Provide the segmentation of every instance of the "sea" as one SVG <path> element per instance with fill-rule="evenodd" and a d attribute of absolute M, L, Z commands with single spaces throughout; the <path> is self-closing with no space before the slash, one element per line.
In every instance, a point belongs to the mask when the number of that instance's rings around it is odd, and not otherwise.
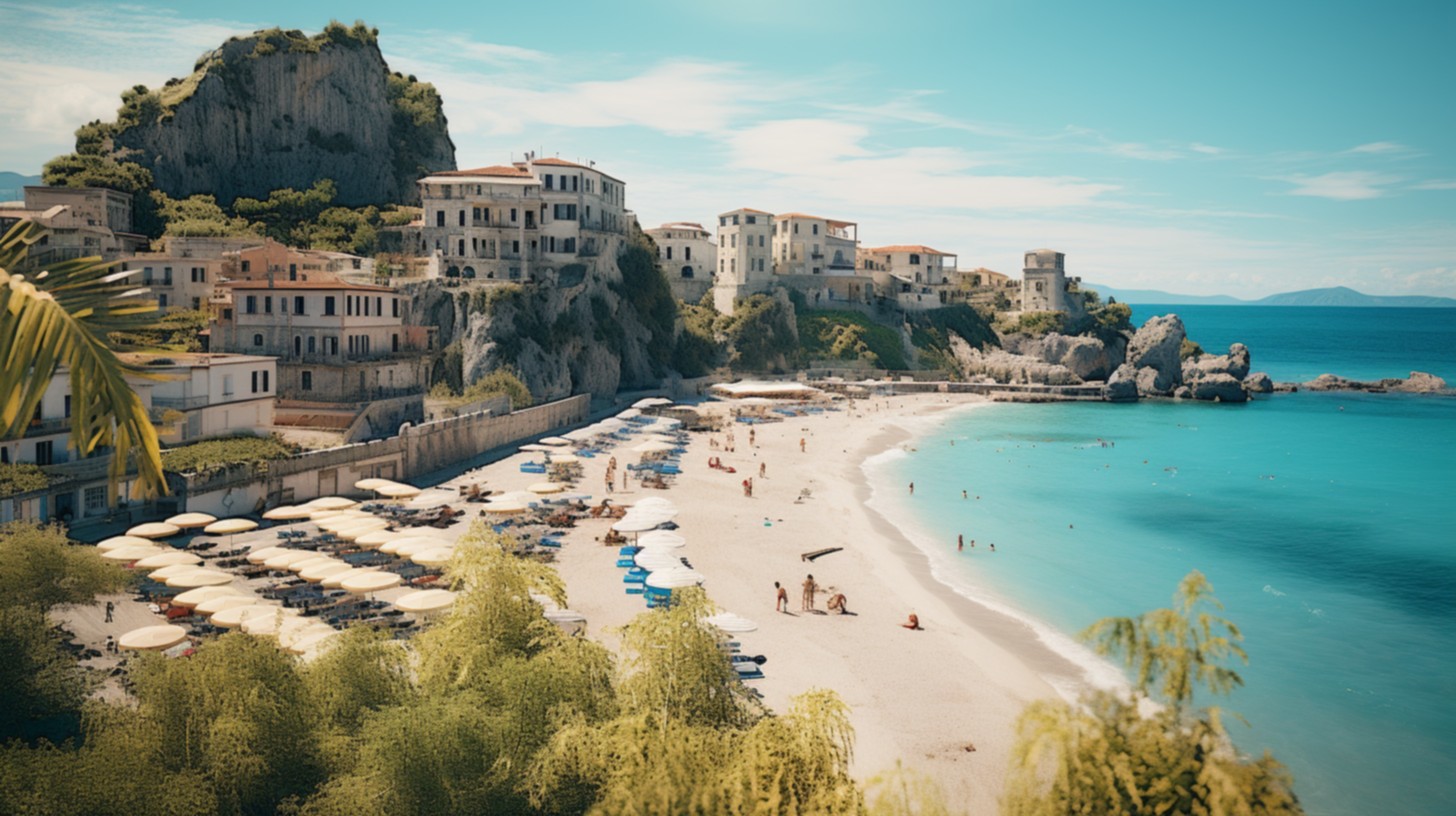
<path fill-rule="evenodd" d="M 1075 635 L 1096 620 L 1170 606 L 1177 583 L 1192 570 L 1202 571 L 1245 639 L 1244 686 L 1225 698 L 1199 697 L 1243 718 L 1225 718 L 1239 748 L 1254 756 L 1268 750 L 1291 770 L 1302 803 L 1315 816 L 1456 814 L 1456 400 L 1448 396 L 1304 392 L 1272 395 L 1244 405 L 1175 402 L 996 404 L 953 413 L 928 423 L 913 439 L 864 463 L 876 507 L 927 553 L 937 578 L 971 599 L 1028 622 L 1046 645 L 1072 660 L 1075 671 L 1046 678 L 1066 694 L 1123 681 L 1120 668 L 1094 655 Z M 1219 354 L 1235 341 L 1249 345 L 1254 367 L 1277 380 L 1304 381 L 1327 372 L 1358 379 L 1404 376 L 1418 369 L 1456 382 L 1456 310 L 1310 307 L 1136 306 L 1133 321 L 1175 312 L 1206 351 Z M 964 552 L 955 551 L 958 533 L 968 541 Z"/>

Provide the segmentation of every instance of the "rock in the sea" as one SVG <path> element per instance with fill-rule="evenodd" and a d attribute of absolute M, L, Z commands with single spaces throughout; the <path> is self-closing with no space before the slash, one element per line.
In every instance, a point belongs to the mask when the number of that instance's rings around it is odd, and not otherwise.
<path fill-rule="evenodd" d="M 1248 398 L 1241 381 L 1230 374 L 1224 373 L 1214 373 L 1202 377 L 1187 387 L 1191 389 L 1193 398 L 1201 400 L 1211 400 L 1223 402 L 1245 402 Z"/>
<path fill-rule="evenodd" d="M 1270 377 L 1265 372 L 1254 372 L 1245 377 L 1243 383 L 1245 390 L 1251 393 L 1272 393 L 1274 390 L 1274 385 Z"/>
<path fill-rule="evenodd" d="M 1183 324 L 1177 315 L 1153 316 L 1135 333 L 1127 349 L 1127 362 L 1139 369 L 1138 380 L 1140 391 L 1153 394 L 1168 394 L 1182 382 L 1182 363 L 1180 357 L 1181 345 L 1186 336 Z M 1151 379 L 1145 375 L 1146 370 L 1154 373 Z"/>
<path fill-rule="evenodd" d="M 1406 380 L 1385 380 L 1381 382 L 1392 383 L 1389 387 L 1394 391 L 1418 393 L 1432 393 L 1447 390 L 1447 384 L 1444 379 L 1425 372 L 1412 371 Z"/>
<path fill-rule="evenodd" d="M 1042 358 L 1048 362 L 1062 365 L 1082 380 L 1106 380 L 1115 367 L 1111 363 L 1108 350 L 1098 338 L 1086 336 L 1068 336 L 1049 333 L 1042 342 Z"/>
<path fill-rule="evenodd" d="M 1448 387 L 1444 380 L 1428 373 L 1413 371 L 1408 378 L 1388 378 L 1375 381 L 1358 381 L 1327 373 L 1303 384 L 1308 390 L 1321 391 L 1362 391 L 1379 393 L 1389 391 L 1412 393 L 1435 393 L 1445 391 Z"/>
<path fill-rule="evenodd" d="M 1176 399 L 1193 399 L 1193 391 L 1187 384 L 1174 389 L 1172 396 Z"/>
<path fill-rule="evenodd" d="M 1118 367 L 1109 378 L 1104 392 L 1106 400 L 1118 402 L 1136 401 L 1139 397 L 1136 378 L 1136 369 L 1129 365 L 1124 364 Z"/>
<path fill-rule="evenodd" d="M 1229 375 L 1241 381 L 1248 376 L 1250 365 L 1250 352 L 1243 343 L 1236 343 L 1230 346 L 1229 353 L 1225 355 L 1214 355 L 1204 354 L 1196 358 L 1184 361 L 1182 368 L 1184 381 L 1195 380 L 1208 375 L 1221 373 Z"/>

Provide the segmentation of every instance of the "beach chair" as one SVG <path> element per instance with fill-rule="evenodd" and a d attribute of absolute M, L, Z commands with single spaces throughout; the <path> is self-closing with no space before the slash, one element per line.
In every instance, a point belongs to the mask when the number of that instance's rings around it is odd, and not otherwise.
<path fill-rule="evenodd" d="M 529 462 L 519 465 L 519 472 L 531 474 L 544 474 L 548 471 L 546 465 L 542 463 Z"/>
<path fill-rule="evenodd" d="M 623 583 L 634 584 L 644 584 L 647 575 L 647 571 L 637 566 L 632 566 L 622 579 Z"/>

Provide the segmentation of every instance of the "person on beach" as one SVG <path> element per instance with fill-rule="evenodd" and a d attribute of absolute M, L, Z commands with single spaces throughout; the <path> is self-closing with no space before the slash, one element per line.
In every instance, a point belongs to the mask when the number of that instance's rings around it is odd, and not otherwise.
<path fill-rule="evenodd" d="M 994 553 L 996 550 L 995 544 L 991 543 L 990 545 L 989 543 L 989 551 Z"/>
<path fill-rule="evenodd" d="M 913 481 L 909 483 L 909 494 L 913 496 L 914 492 L 914 485 Z"/>
<path fill-rule="evenodd" d="M 901 625 L 905 628 L 916 631 L 920 631 L 924 629 L 920 624 L 917 614 L 913 613 L 909 613 L 908 621 Z"/>
<path fill-rule="evenodd" d="M 813 575 L 809 573 L 802 586 L 801 611 L 810 611 L 814 610 L 814 595 L 818 590 L 818 586 L 814 579 Z"/>
<path fill-rule="evenodd" d="M 756 445 L 756 432 L 754 428 L 750 428 L 749 437 L 750 448 Z"/>
<path fill-rule="evenodd" d="M 964 539 L 963 534 L 958 534 L 958 551 L 964 551 Z"/>
<path fill-rule="evenodd" d="M 108 601 L 105 605 L 105 622 L 109 623 L 113 621 L 113 617 L 115 606 L 114 602 Z"/>
<path fill-rule="evenodd" d="M 832 595 L 828 602 L 828 610 L 837 612 L 842 615 L 847 614 L 846 598 L 843 593 L 837 593 Z"/>
<path fill-rule="evenodd" d="M 107 653 L 116 653 L 117 649 L 115 639 L 113 635 L 107 635 L 104 647 L 104 651 Z"/>
<path fill-rule="evenodd" d="M 799 441 L 799 445 L 802 453 L 806 452 L 806 439 L 802 437 Z"/>
<path fill-rule="evenodd" d="M 782 587 L 778 581 L 773 583 L 776 590 L 776 612 L 789 613 L 789 600 L 786 588 Z"/>
<path fill-rule="evenodd" d="M 759 468 L 759 478 L 766 478 L 766 463 L 761 461 Z"/>
<path fill-rule="evenodd" d="M 746 498 L 751 496 L 751 488 L 748 479 L 744 479 L 741 484 L 743 490 L 743 494 Z"/>

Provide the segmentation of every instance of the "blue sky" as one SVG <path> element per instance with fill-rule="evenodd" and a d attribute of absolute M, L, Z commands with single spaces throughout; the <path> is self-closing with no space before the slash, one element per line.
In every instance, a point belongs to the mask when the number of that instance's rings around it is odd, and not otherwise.
<path fill-rule="evenodd" d="M 312 2 L 60 4 L 0 1 L 0 169 L 34 173 L 46 158 L 68 149 L 75 125 L 113 113 L 121 89 L 187 73 L 196 57 L 229 35 L 274 25 L 316 31 L 331 18 L 377 25 L 390 67 L 419 75 L 441 89 L 461 167 L 500 163 L 527 151 L 590 160 L 627 181 L 628 202 L 646 226 L 679 219 L 711 224 L 716 213 L 741 206 L 814 213 L 858 222 L 866 244 L 922 243 L 959 254 L 960 265 L 1017 273 L 1021 250 L 1049 245 L 1067 253 L 1071 273 L 1114 286 L 1253 296 L 1315 286 L 1348 285 L 1371 293 L 1456 295 L 1456 48 L 1456 3 L 1228 2 L 822 2 L 818 0 L 579 3 Z"/>

